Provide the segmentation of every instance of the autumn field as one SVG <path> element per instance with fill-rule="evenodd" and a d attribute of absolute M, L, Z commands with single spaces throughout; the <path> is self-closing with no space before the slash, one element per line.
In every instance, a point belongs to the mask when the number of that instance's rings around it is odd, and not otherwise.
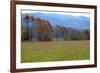
<path fill-rule="evenodd" d="M 86 60 L 90 58 L 90 48 L 89 43 L 90 45 L 89 41 L 83 40 L 74 41 L 76 40 L 72 41 L 49 41 L 45 42 L 41 41 L 42 42 L 34 41 L 31 42 L 27 41 L 23 41 L 21 45 L 21 61 L 22 63 L 37 62 L 44 62 L 57 61 L 61 61 L 76 60 Z"/>

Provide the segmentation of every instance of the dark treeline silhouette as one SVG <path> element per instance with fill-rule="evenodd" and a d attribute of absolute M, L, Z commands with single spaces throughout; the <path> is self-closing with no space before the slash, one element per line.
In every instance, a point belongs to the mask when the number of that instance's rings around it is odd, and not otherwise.
<path fill-rule="evenodd" d="M 47 20 L 40 18 L 36 17 L 38 18 L 35 18 L 31 16 L 26 15 L 24 18 L 21 19 L 25 22 L 22 22 L 21 29 L 21 37 L 22 41 L 27 40 L 31 41 L 34 40 L 35 41 L 36 40 L 41 41 L 45 41 L 60 40 L 89 40 L 90 38 L 90 33 L 89 29 L 79 30 L 80 29 L 75 29 L 70 27 L 66 27 L 59 25 L 55 25 L 49 24 L 51 23 Z"/>

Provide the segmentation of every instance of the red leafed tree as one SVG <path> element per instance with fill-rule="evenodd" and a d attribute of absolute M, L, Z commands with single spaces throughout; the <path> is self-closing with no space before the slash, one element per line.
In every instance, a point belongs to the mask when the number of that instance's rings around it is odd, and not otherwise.
<path fill-rule="evenodd" d="M 52 27 L 50 23 L 46 20 L 38 18 L 36 19 L 38 20 L 36 20 L 38 24 L 37 29 L 38 36 L 37 37 L 39 41 L 48 41 L 52 40 Z"/>

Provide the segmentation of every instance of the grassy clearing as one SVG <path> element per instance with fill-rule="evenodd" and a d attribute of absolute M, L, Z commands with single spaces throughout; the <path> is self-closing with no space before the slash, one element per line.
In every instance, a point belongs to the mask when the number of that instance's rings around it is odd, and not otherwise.
<path fill-rule="evenodd" d="M 36 42 L 32 42 L 24 41 L 26 42 L 22 42 L 21 53 L 21 61 L 22 63 L 25 62 L 23 63 L 28 62 L 41 62 L 56 61 L 60 61 L 75 60 L 84 60 L 89 59 L 90 54 L 90 50 L 89 41 L 59 41 L 43 42 L 38 42 L 34 41 Z"/>

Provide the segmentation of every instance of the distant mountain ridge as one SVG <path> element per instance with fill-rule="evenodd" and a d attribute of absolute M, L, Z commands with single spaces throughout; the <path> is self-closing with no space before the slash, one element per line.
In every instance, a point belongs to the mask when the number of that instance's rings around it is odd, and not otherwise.
<path fill-rule="evenodd" d="M 38 18 L 42 18 L 48 20 L 51 24 L 52 25 L 61 25 L 67 27 L 71 27 L 77 29 L 90 29 L 90 18 L 85 16 L 79 16 L 69 15 L 65 15 L 53 13 L 47 13 L 49 14 L 46 13 L 39 12 L 35 13 L 22 13 L 22 18 L 23 18 L 27 15 L 37 18 L 38 16 Z M 22 22 L 24 22 L 23 19 Z"/>

